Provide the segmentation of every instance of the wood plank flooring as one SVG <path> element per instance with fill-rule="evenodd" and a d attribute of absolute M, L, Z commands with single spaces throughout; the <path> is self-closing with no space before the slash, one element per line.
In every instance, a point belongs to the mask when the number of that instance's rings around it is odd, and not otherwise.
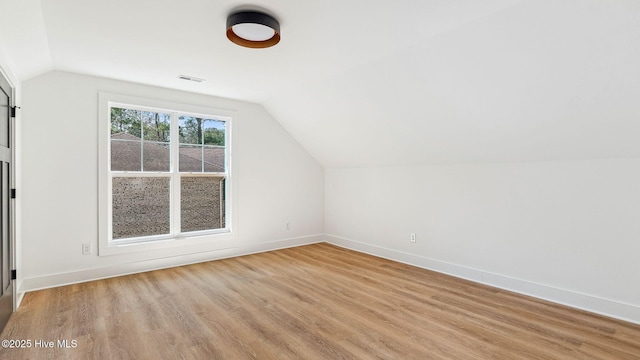
<path fill-rule="evenodd" d="M 608 359 L 640 359 L 640 326 L 611 319 L 394 262 L 324 244 L 306 246 L 27 293 L 19 311 L 14 314 L 0 338 L 31 340 L 31 349 L 0 349 L 0 359 Z M 49 340 L 56 343 L 53 348 L 41 348 Z M 58 340 L 67 340 L 68 348 L 58 346 Z"/>

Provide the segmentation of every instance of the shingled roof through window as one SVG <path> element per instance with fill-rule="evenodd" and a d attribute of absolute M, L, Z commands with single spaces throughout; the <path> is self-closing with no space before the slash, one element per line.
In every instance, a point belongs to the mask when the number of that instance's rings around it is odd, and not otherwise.
<path fill-rule="evenodd" d="M 199 145 L 181 145 L 179 152 L 179 170 L 182 172 L 202 172 L 203 159 L 204 159 L 204 172 L 224 172 L 225 154 L 225 149 L 217 147 L 203 147 Z M 141 139 L 133 135 L 122 132 L 111 135 L 111 164 L 112 170 L 119 171 L 141 171 Z M 169 144 L 144 141 L 142 147 L 145 171 L 169 171 L 170 155 Z"/>

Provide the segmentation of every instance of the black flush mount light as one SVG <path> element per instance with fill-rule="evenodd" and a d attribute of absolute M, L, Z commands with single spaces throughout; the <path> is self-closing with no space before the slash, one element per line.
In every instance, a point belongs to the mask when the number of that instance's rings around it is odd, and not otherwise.
<path fill-rule="evenodd" d="M 230 14 L 227 20 L 227 36 L 229 40 L 238 45 L 250 48 L 266 48 L 276 45 L 280 40 L 280 27 L 278 21 L 272 17 L 264 13 L 255 11 L 241 11 Z"/>

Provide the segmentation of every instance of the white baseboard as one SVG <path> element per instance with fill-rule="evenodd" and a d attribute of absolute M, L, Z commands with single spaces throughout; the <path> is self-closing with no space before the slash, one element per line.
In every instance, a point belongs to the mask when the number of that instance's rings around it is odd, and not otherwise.
<path fill-rule="evenodd" d="M 148 260 L 70 272 L 23 279 L 20 293 L 73 284 L 120 276 L 180 266 L 258 253 L 323 242 L 325 238 L 321 235 L 316 235 L 247 245 L 236 247 L 159 259 Z"/>
<path fill-rule="evenodd" d="M 550 301 L 556 303 L 591 312 L 633 323 L 640 324 L 640 307 L 633 305 L 606 299 L 518 279 L 444 262 L 420 256 L 364 243 L 332 235 L 325 235 L 325 242 L 352 250 L 434 271 L 488 285 L 514 292 Z"/>

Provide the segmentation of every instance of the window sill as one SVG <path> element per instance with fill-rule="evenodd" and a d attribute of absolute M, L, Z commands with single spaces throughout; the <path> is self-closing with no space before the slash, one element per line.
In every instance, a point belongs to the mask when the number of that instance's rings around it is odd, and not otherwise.
<path fill-rule="evenodd" d="M 141 241 L 114 241 L 110 242 L 104 241 L 99 241 L 99 247 L 98 256 L 108 256 L 142 252 L 174 248 L 181 248 L 187 246 L 207 245 L 215 242 L 229 240 L 233 239 L 232 232 L 228 230 L 229 231 L 210 233 L 212 232 L 186 234 L 176 237 L 170 237 L 164 238 L 160 237 L 153 240 Z"/>

